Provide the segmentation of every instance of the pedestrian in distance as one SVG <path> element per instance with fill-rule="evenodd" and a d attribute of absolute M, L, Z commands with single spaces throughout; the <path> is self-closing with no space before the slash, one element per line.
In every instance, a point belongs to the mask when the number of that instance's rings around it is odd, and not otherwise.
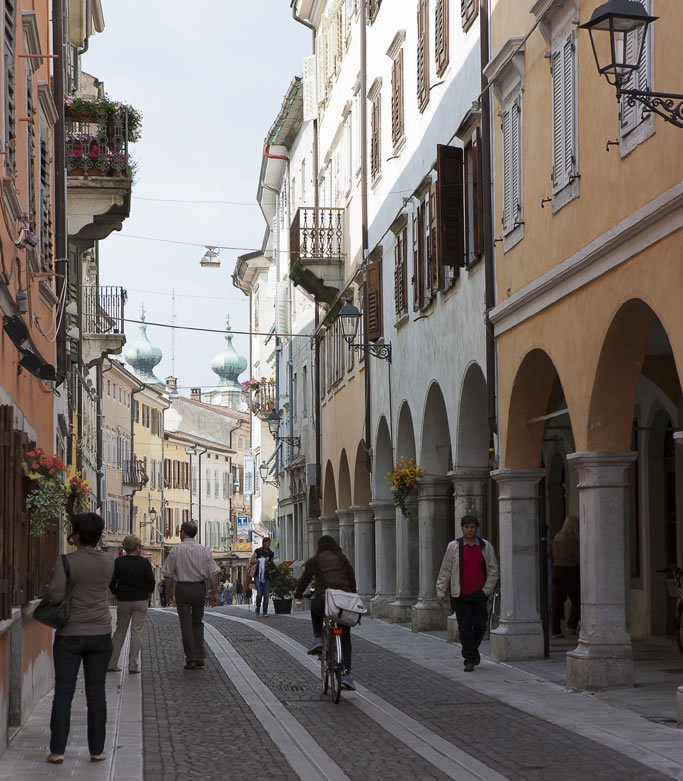
<path fill-rule="evenodd" d="M 210 549 L 196 542 L 197 527 L 195 523 L 186 521 L 181 525 L 180 534 L 181 543 L 172 548 L 162 568 L 168 595 L 173 584 L 175 585 L 175 598 L 180 625 L 182 641 L 186 659 L 185 670 L 193 670 L 204 667 L 205 662 L 203 617 L 207 581 L 210 585 L 210 605 L 216 607 L 218 599 L 218 566 L 212 557 Z"/>
<path fill-rule="evenodd" d="M 356 582 L 354 569 L 338 544 L 329 534 L 319 537 L 316 554 L 305 562 L 303 570 L 295 591 L 295 599 L 300 600 L 313 579 L 315 583 L 315 589 L 310 603 L 311 619 L 314 637 L 313 644 L 307 652 L 312 655 L 323 653 L 323 623 L 325 612 L 325 592 L 327 588 L 338 589 L 351 593 L 356 593 Z M 344 689 L 355 690 L 355 685 L 351 675 L 351 628 L 343 625 L 341 639 L 342 661 L 345 668 L 340 681 Z"/>
<path fill-rule="evenodd" d="M 490 542 L 478 536 L 479 520 L 471 515 L 465 515 L 461 521 L 463 536 L 449 543 L 437 578 L 436 591 L 438 604 L 442 604 L 448 594 L 457 619 L 465 672 L 472 672 L 480 662 L 479 647 L 486 631 L 488 615 L 487 600 L 494 590 L 498 579 L 498 567 L 495 552 Z"/>
<path fill-rule="evenodd" d="M 256 586 L 256 615 L 260 614 L 262 607 L 263 611 L 263 618 L 267 617 L 268 612 L 270 585 L 272 579 L 274 579 L 273 572 L 275 568 L 273 563 L 274 553 L 270 548 L 271 541 L 269 537 L 264 537 L 261 546 L 255 550 L 252 556 L 252 566 L 256 565 L 253 575 Z"/>
<path fill-rule="evenodd" d="M 565 601 L 568 597 L 571 602 L 571 608 L 567 626 L 568 631 L 575 633 L 580 620 L 581 597 L 580 592 L 580 572 L 579 519 L 574 516 L 567 516 L 560 531 L 551 540 L 549 555 L 552 562 L 552 599 L 551 612 L 552 634 L 554 638 L 563 638 L 561 623 L 564 614 Z"/>
<path fill-rule="evenodd" d="M 108 671 L 120 672 L 118 665 L 119 657 L 130 624 L 131 630 L 128 669 L 129 673 L 135 674 L 141 672 L 138 661 L 142 639 L 142 634 L 150 599 L 155 589 L 155 579 L 151 564 L 148 559 L 142 556 L 142 542 L 136 535 L 130 534 L 123 537 L 122 546 L 127 555 L 116 558 L 114 566 L 114 574 L 110 584 L 110 590 L 117 598 L 117 617 L 116 628 L 113 638 L 113 649 Z"/>
<path fill-rule="evenodd" d="M 158 587 L 159 603 L 161 607 L 167 607 L 166 601 L 166 597 L 165 586 L 163 579 L 159 581 Z"/>
<path fill-rule="evenodd" d="M 242 582 L 238 577 L 235 584 L 235 589 L 236 605 L 242 605 L 242 600 L 244 588 Z"/>
<path fill-rule="evenodd" d="M 104 753 L 107 714 L 105 685 L 107 668 L 112 654 L 111 623 L 109 604 L 109 587 L 114 571 L 114 558 L 96 549 L 104 528 L 104 520 L 93 512 L 71 516 L 71 532 L 67 538 L 68 543 L 76 547 L 76 551 L 67 555 L 71 588 L 71 610 L 67 623 L 55 633 L 53 648 L 55 684 L 50 724 L 49 764 L 62 764 L 70 730 L 71 712 L 79 668 L 83 664 L 87 709 L 87 740 L 91 761 L 98 762 L 107 759 Z M 67 587 L 66 574 L 61 557 L 58 556 L 47 592 L 49 599 L 56 604 L 64 599 Z"/>

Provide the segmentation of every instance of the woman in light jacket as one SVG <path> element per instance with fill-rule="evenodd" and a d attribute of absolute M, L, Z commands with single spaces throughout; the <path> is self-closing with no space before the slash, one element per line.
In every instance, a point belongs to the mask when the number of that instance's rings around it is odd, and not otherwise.
<path fill-rule="evenodd" d="M 107 718 L 105 688 L 106 674 L 112 651 L 111 624 L 109 605 L 109 587 L 114 569 L 114 559 L 109 555 L 96 549 L 104 528 L 104 520 L 94 513 L 76 514 L 71 518 L 72 530 L 67 540 L 78 549 L 68 556 L 72 594 L 70 617 L 66 625 L 55 634 L 53 649 L 55 685 L 50 724 L 50 752 L 46 761 L 55 764 L 62 764 L 70 730 L 71 708 L 79 669 L 82 661 L 87 703 L 87 736 L 91 761 L 97 762 L 105 759 L 104 750 Z M 55 604 L 63 600 L 66 588 L 66 577 L 61 558 L 58 556 L 47 595 Z"/>

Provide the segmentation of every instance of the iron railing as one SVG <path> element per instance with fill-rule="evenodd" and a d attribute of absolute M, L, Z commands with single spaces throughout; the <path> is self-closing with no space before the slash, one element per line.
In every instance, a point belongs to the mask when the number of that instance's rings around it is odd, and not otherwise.
<path fill-rule="evenodd" d="M 100 334 L 110 334 L 115 335 L 124 333 L 124 306 L 127 296 L 126 291 L 120 286 L 86 286 L 83 290 L 83 300 L 82 321 L 83 333 L 87 335 Z"/>
<path fill-rule="evenodd" d="M 126 109 L 121 109 L 112 115 L 103 111 L 80 114 L 67 111 L 65 122 L 66 166 L 68 175 L 77 176 L 129 176 L 128 135 L 128 113 Z"/>
<path fill-rule="evenodd" d="M 271 412 L 275 409 L 276 403 L 276 385 L 275 380 L 261 380 L 257 387 L 248 389 L 243 391 L 243 395 L 247 396 L 247 401 L 252 412 L 260 419 L 265 420 Z"/>
<path fill-rule="evenodd" d="M 148 478 L 145 467 L 144 461 L 137 459 L 132 459 L 123 461 L 123 485 L 135 487 L 136 486 L 140 488 L 148 483 Z"/>
<path fill-rule="evenodd" d="M 296 212 L 290 230 L 290 256 L 292 265 L 298 260 L 304 261 L 322 261 L 339 262 L 343 255 L 343 244 L 344 210 L 340 208 L 326 208 L 300 207 Z"/>

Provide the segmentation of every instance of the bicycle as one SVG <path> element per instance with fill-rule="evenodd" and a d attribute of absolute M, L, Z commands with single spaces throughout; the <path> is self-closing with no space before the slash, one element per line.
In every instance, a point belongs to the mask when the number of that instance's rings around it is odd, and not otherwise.
<path fill-rule="evenodd" d="M 671 567 L 664 569 L 658 569 L 657 572 L 665 574 L 668 593 L 668 596 L 675 598 L 675 602 L 673 620 L 675 631 L 675 639 L 676 645 L 680 653 L 683 653 L 683 569 L 676 567 Z"/>
<path fill-rule="evenodd" d="M 341 697 L 341 678 L 344 670 L 341 643 L 343 626 L 325 616 L 323 623 L 323 646 L 320 654 L 321 672 L 321 687 L 323 695 L 327 695 L 329 690 L 335 704 L 339 704 Z"/>
<path fill-rule="evenodd" d="M 500 583 L 497 583 L 493 593 L 488 602 L 488 632 L 490 636 L 491 631 L 498 627 L 500 616 L 500 598 L 501 594 L 500 589 Z"/>

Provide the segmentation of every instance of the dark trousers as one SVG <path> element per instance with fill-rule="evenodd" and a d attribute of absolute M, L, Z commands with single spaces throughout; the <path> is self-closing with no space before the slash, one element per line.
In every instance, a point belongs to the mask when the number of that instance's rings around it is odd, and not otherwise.
<path fill-rule="evenodd" d="M 51 734 L 50 743 L 50 752 L 54 754 L 64 754 L 70 730 L 71 710 L 79 668 L 83 661 L 87 709 L 87 736 L 90 755 L 98 755 L 103 753 L 105 744 L 107 712 L 106 706 L 105 683 L 107 670 L 112 652 L 112 640 L 110 634 L 87 636 L 55 636 L 53 647 L 53 656 L 55 672 L 55 686 L 50 725 Z"/>
<path fill-rule="evenodd" d="M 564 604 L 567 597 L 571 600 L 571 610 L 567 626 L 571 629 L 576 629 L 580 619 L 581 596 L 580 591 L 580 572 L 578 567 L 553 566 L 552 583 L 552 605 L 551 612 L 552 634 L 561 634 L 561 623 L 564 613 Z"/>
<path fill-rule="evenodd" d="M 270 580 L 260 581 L 257 577 L 256 582 L 256 610 L 258 613 L 263 605 L 263 615 L 267 614 L 268 610 L 270 584 Z"/>
<path fill-rule="evenodd" d="M 479 654 L 478 650 L 486 630 L 488 617 L 487 608 L 487 599 L 484 593 L 480 591 L 472 594 L 462 595 L 456 598 L 451 598 L 451 604 L 456 613 L 463 657 L 466 663 L 474 663 L 479 661 Z"/>
<path fill-rule="evenodd" d="M 314 636 L 317 638 L 322 637 L 323 631 L 323 621 L 325 613 L 325 597 L 318 596 L 311 599 L 311 617 Z M 342 658 L 345 669 L 349 672 L 351 671 L 351 627 L 342 626 L 341 642 Z"/>
<path fill-rule="evenodd" d="M 190 582 L 177 582 L 175 588 L 175 595 L 177 611 L 180 623 L 182 640 L 186 661 L 204 662 L 204 633 L 203 620 L 206 591 L 205 583 L 201 581 L 196 583 Z"/>

